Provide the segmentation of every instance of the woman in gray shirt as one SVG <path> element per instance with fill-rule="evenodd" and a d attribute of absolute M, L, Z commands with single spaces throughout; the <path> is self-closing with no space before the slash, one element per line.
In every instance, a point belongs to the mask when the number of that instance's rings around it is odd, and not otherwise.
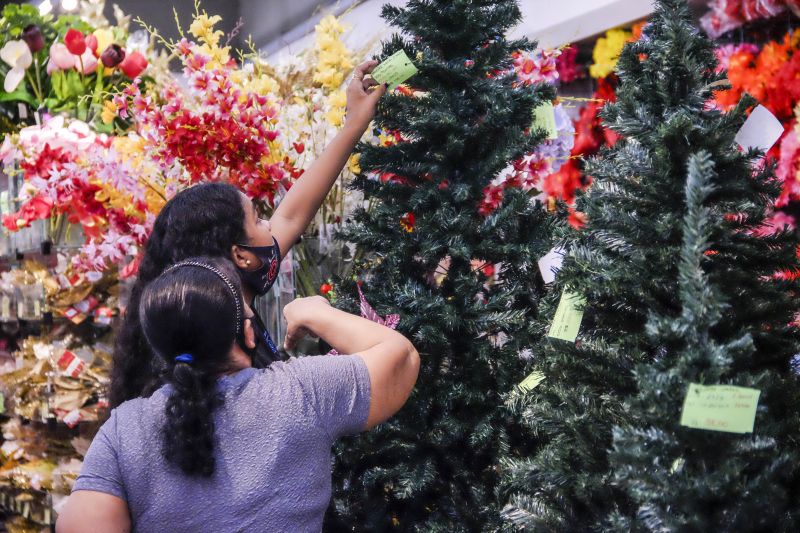
<path fill-rule="evenodd" d="M 175 264 L 145 289 L 140 305 L 143 329 L 154 351 L 165 360 L 168 368 L 167 384 L 150 397 L 131 400 L 114 409 L 92 444 L 77 482 L 56 526 L 59 533 L 154 531 L 187 532 L 210 531 L 320 532 L 331 489 L 331 446 L 338 437 L 371 428 L 393 415 L 407 400 L 419 371 L 419 357 L 411 342 L 395 331 L 330 307 L 323 297 L 299 299 L 286 306 L 288 348 L 306 333 L 321 337 L 340 352 L 359 355 L 309 357 L 274 363 L 264 370 L 251 367 L 251 356 L 260 337 L 253 327 L 252 312 L 242 299 L 240 283 L 233 266 L 227 260 L 202 258 Z"/>

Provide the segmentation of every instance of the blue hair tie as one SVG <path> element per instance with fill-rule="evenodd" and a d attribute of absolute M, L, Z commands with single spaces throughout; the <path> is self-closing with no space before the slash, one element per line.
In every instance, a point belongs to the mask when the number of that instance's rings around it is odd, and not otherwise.
<path fill-rule="evenodd" d="M 175 358 L 175 362 L 180 362 L 189 364 L 193 362 L 193 356 L 190 354 L 182 354 L 176 357 Z"/>

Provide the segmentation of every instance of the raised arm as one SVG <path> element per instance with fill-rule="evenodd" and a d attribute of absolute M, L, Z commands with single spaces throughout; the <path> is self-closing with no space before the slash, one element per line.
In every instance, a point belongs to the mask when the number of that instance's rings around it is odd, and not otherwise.
<path fill-rule="evenodd" d="M 371 428 L 388 419 L 404 405 L 413 389 L 419 372 L 420 360 L 417 351 L 409 340 L 401 334 L 386 327 L 331 307 L 325 298 L 317 296 L 295 300 L 283 309 L 287 320 L 286 348 L 291 349 L 296 342 L 306 334 L 311 333 L 323 339 L 341 353 L 360 355 L 367 367 L 370 379 L 371 398 L 367 429 Z"/>
<path fill-rule="evenodd" d="M 385 86 L 380 86 L 370 89 L 377 83 L 370 79 L 363 78 L 377 65 L 377 61 L 369 61 L 358 66 L 355 70 L 353 79 L 347 88 L 347 117 L 342 129 L 313 164 L 293 185 L 281 202 L 270 220 L 272 231 L 284 255 L 296 243 L 313 218 L 344 167 L 353 150 L 374 116 L 377 103 L 386 90 Z"/>

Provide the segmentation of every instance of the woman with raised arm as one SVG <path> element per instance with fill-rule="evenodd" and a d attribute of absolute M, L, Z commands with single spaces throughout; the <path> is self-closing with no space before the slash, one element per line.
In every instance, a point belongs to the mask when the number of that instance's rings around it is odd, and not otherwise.
<path fill-rule="evenodd" d="M 276 280 L 281 259 L 298 240 L 313 218 L 345 165 L 354 148 L 373 118 L 377 102 L 387 88 L 366 77 L 378 63 L 370 60 L 357 67 L 347 91 L 347 117 L 342 129 L 312 166 L 297 180 L 278 206 L 270 220 L 261 219 L 251 200 L 231 185 L 219 183 L 199 185 L 181 192 L 168 202 L 158 216 L 148 242 L 121 326 L 117 334 L 111 375 L 110 404 L 114 407 L 129 399 L 149 395 L 163 383 L 163 373 L 166 369 L 152 353 L 143 336 L 138 309 L 139 300 L 145 287 L 171 264 L 193 256 L 225 257 L 234 261 L 241 279 L 246 300 L 251 307 L 255 297 L 267 293 Z M 253 364 L 260 369 L 281 358 L 260 318 L 255 314 L 253 320 L 262 330 L 263 341 L 254 355 Z"/>
<path fill-rule="evenodd" d="M 266 369 L 253 369 L 251 355 L 259 342 L 251 311 L 242 297 L 240 279 L 231 263 L 223 259 L 199 258 L 175 264 L 148 285 L 141 295 L 139 313 L 145 336 L 167 369 L 167 382 L 150 397 L 131 400 L 114 409 L 93 442 L 85 458 L 83 468 L 57 524 L 57 533 L 115 533 L 133 531 L 199 532 L 269 531 L 320 532 L 331 491 L 331 446 L 338 437 L 370 429 L 396 413 L 409 397 L 419 371 L 419 357 L 413 345 L 402 335 L 386 327 L 332 308 L 323 297 L 300 298 L 285 307 L 289 346 L 307 333 L 321 337 L 338 351 L 354 355 L 306 357 L 272 364 Z"/>

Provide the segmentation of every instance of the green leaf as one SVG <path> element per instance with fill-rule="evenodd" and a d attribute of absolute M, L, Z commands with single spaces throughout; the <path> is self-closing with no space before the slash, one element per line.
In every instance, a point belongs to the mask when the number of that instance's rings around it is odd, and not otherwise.
<path fill-rule="evenodd" d="M 65 73 L 62 71 L 54 71 L 51 76 L 51 83 L 52 89 L 55 95 L 58 100 L 63 100 L 67 98 L 67 86 Z"/>
<path fill-rule="evenodd" d="M 35 98 L 25 88 L 23 84 L 18 89 L 10 93 L 0 92 L 0 102 L 25 102 L 35 109 L 39 106 Z"/>
<path fill-rule="evenodd" d="M 67 95 L 68 97 L 73 96 L 77 97 L 85 94 L 86 90 L 78 72 L 74 70 L 67 71 L 66 77 Z"/>

